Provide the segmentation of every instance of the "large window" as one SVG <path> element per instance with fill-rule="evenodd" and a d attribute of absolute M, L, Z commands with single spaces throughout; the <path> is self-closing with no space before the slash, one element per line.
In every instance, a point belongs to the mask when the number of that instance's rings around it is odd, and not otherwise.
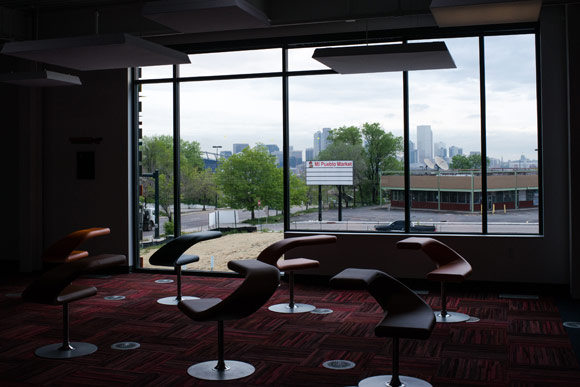
<path fill-rule="evenodd" d="M 240 248 L 250 259 L 285 230 L 369 232 L 541 234 L 541 194 L 539 178 L 535 34 L 443 38 L 456 64 L 457 69 L 348 75 L 338 75 L 311 58 L 315 47 L 280 48 L 190 55 L 192 64 L 142 69 L 136 82 L 140 111 L 140 193 L 139 228 L 144 268 L 151 253 L 175 235 L 217 228 L 227 233 L 251 232 L 251 236 L 271 234 L 256 245 L 248 235 L 240 237 Z M 320 184 L 307 180 L 308 170 L 318 162 L 330 163 L 343 160 L 352 166 L 352 182 Z M 223 271 L 223 262 L 240 257 L 215 248 L 219 245 L 236 246 L 230 233 L 227 241 L 217 239 L 199 263 L 189 269 Z"/>
<path fill-rule="evenodd" d="M 478 233 L 482 231 L 481 213 L 474 196 L 477 190 L 476 181 L 481 178 L 481 164 L 480 160 L 481 144 L 479 46 L 478 38 L 444 39 L 456 65 L 454 69 L 409 72 L 410 148 L 411 152 L 410 167 L 411 230 L 418 232 L 447 232 Z M 476 161 L 470 164 L 462 162 L 466 159 Z"/>

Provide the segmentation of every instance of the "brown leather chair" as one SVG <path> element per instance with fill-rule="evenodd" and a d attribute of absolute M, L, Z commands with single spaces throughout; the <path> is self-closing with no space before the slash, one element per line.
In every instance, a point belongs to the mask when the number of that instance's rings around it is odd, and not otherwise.
<path fill-rule="evenodd" d="M 437 240 L 427 237 L 411 237 L 400 241 L 396 245 L 399 249 L 422 250 L 438 267 L 426 275 L 427 279 L 441 283 L 441 311 L 435 311 L 437 322 L 450 323 L 467 321 L 471 316 L 461 313 L 447 311 L 446 286 L 446 282 L 453 282 L 458 283 L 462 282 L 472 274 L 472 266 L 459 254 L 448 246 Z"/>
<path fill-rule="evenodd" d="M 150 265 L 174 267 L 177 275 L 177 297 L 165 297 L 157 300 L 158 303 L 166 305 L 177 305 L 183 299 L 196 299 L 199 297 L 187 296 L 182 296 L 181 284 L 182 276 L 182 266 L 199 261 L 199 256 L 195 255 L 183 254 L 187 250 L 197 243 L 207 240 L 221 237 L 222 233 L 218 231 L 206 231 L 197 233 L 183 235 L 173 239 L 160 248 L 150 257 L 149 261 Z"/>
<path fill-rule="evenodd" d="M 89 253 L 83 250 L 76 250 L 78 246 L 87 240 L 96 237 L 110 234 L 110 228 L 99 228 L 95 227 L 72 232 L 48 247 L 42 254 L 42 261 L 50 263 L 65 263 L 88 257 Z"/>
<path fill-rule="evenodd" d="M 255 370 L 251 364 L 238 361 L 227 360 L 227 365 L 224 356 L 224 321 L 242 319 L 252 314 L 263 306 L 276 290 L 280 282 L 279 271 L 273 266 L 254 260 L 241 260 L 228 262 L 228 268 L 244 276 L 244 281 L 236 290 L 223 300 L 216 298 L 189 300 L 180 301 L 178 308 L 186 315 L 195 321 L 218 321 L 218 360 L 202 362 L 189 367 L 188 372 L 193 377 L 206 380 L 230 380 L 242 378 L 251 375 Z"/>
<path fill-rule="evenodd" d="M 422 380 L 412 377 L 399 375 L 399 339 L 402 338 L 423 340 L 428 339 L 435 325 L 435 318 L 432 309 L 418 296 L 410 289 L 394 278 L 383 272 L 377 270 L 348 268 L 335 276 L 330 281 L 332 288 L 348 289 L 365 287 L 380 305 L 384 312 L 383 318 L 375 328 L 375 335 L 379 337 L 392 337 L 393 341 L 392 370 L 392 375 L 383 375 L 375 376 L 364 379 L 359 382 L 358 387 L 379 387 L 390 386 L 394 387 L 405 386 L 409 387 L 416 386 L 423 387 L 432 385 Z"/>
<path fill-rule="evenodd" d="M 89 343 L 69 342 L 69 303 L 95 295 L 98 290 L 94 287 L 71 284 L 78 276 L 90 272 L 107 268 L 125 263 L 127 258 L 123 255 L 103 254 L 57 266 L 45 272 L 25 289 L 22 295 L 22 301 L 42 304 L 63 306 L 63 344 L 52 344 L 38 348 L 35 352 L 38 357 L 60 359 L 77 357 L 91 354 L 97 350 L 97 346 Z"/>
<path fill-rule="evenodd" d="M 337 239 L 336 236 L 322 235 L 317 235 L 313 236 L 307 236 L 284 239 L 269 246 L 258 255 L 257 260 L 264 262 L 277 267 L 280 271 L 289 273 L 289 284 L 290 300 L 288 304 L 279 304 L 270 306 L 269 310 L 280 313 L 300 313 L 309 312 L 317 308 L 313 305 L 298 303 L 294 303 L 294 271 L 314 268 L 318 268 L 320 264 L 319 261 L 306 258 L 300 258 L 286 259 L 281 257 L 288 251 L 298 247 L 335 243 Z"/>

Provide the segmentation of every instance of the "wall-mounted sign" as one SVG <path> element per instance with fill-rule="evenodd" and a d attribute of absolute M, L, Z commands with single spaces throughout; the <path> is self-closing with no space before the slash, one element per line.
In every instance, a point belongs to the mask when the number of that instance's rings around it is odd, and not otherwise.
<path fill-rule="evenodd" d="M 306 185 L 353 185 L 353 171 L 354 161 L 306 161 Z"/>

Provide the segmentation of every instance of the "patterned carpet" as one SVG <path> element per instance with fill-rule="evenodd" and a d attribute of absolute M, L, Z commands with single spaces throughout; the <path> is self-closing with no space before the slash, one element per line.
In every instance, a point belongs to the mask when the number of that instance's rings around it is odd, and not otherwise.
<path fill-rule="evenodd" d="M 95 285 L 99 290 L 99 295 L 71 304 L 71 340 L 90 342 L 99 346 L 99 350 L 89 356 L 65 360 L 40 359 L 33 354 L 36 347 L 61 341 L 61 307 L 22 303 L 13 293 L 21 292 L 31 278 L 21 277 L 4 279 L 0 288 L 0 386 L 46 385 L 141 386 L 355 386 L 361 378 L 391 373 L 391 340 L 374 337 L 373 328 L 381 318 L 381 309 L 364 290 L 342 291 L 299 283 L 296 288 L 296 300 L 333 310 L 333 314 L 313 314 L 283 315 L 268 311 L 265 307 L 246 319 L 225 323 L 226 358 L 253 363 L 257 372 L 246 378 L 229 382 L 207 382 L 192 378 L 185 372 L 191 364 L 217 358 L 217 323 L 194 323 L 175 307 L 159 305 L 155 299 L 175 294 L 175 284 L 157 284 L 154 280 L 174 277 L 169 275 L 137 273 L 116 275 L 111 278 L 82 278 L 77 283 Z M 553 297 L 541 297 L 537 300 L 500 299 L 497 293 L 450 292 L 447 307 L 480 318 L 480 322 L 437 325 L 430 339 L 423 341 L 401 340 L 400 369 L 402 374 L 424 379 L 437 386 L 580 386 L 580 369 Z M 183 294 L 207 297 L 223 297 L 238 286 L 241 279 L 185 276 Z M 323 367 L 322 362 L 335 359 L 348 360 L 357 364 L 353 369 L 331 370 Z M 122 341 L 140 342 L 141 348 L 125 351 L 112 349 L 110 345 Z M 269 304 L 287 301 L 287 284 L 283 283 Z M 435 310 L 439 305 L 439 297 L 433 292 L 423 297 Z M 125 295 L 122 301 L 106 301 L 103 296 Z"/>

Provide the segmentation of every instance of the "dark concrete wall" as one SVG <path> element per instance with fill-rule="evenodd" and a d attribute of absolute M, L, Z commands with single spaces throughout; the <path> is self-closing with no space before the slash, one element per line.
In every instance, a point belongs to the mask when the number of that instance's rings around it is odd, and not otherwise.
<path fill-rule="evenodd" d="M 44 116 L 43 162 L 43 213 L 44 247 L 74 230 L 92 227 L 109 227 L 112 234 L 89 241 L 82 246 L 92 253 L 118 253 L 127 255 L 129 250 L 129 150 L 128 74 L 126 70 L 84 72 L 79 75 L 83 85 L 78 87 L 64 87 L 45 89 L 43 104 Z M 77 152 L 94 152 L 95 168 L 95 179 L 77 179 Z M 85 144 L 73 143 L 73 138 L 92 138 L 101 143 Z"/>

